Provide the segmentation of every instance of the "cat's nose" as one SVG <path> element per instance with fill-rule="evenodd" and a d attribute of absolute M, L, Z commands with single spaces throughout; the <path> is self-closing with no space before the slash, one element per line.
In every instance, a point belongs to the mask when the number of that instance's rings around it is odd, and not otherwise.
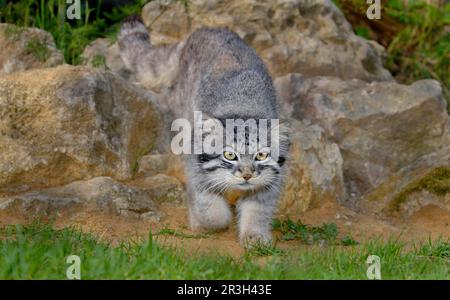
<path fill-rule="evenodd" d="M 252 176 L 252 174 L 248 173 L 246 173 L 242 175 L 242 178 L 246 180 L 249 180 Z"/>

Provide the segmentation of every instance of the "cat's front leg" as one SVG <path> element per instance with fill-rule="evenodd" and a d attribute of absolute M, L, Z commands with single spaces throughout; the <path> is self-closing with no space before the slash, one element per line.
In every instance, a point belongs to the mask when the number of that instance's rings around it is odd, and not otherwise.
<path fill-rule="evenodd" d="M 245 247 L 250 247 L 256 243 L 268 244 L 272 242 L 271 225 L 272 219 L 278 197 L 278 193 L 268 192 L 264 192 L 262 193 L 258 193 L 239 201 L 237 206 L 238 216 L 238 226 L 240 243 Z"/>
<path fill-rule="evenodd" d="M 226 229 L 232 221 L 232 214 L 229 206 L 225 199 L 221 196 L 210 192 L 192 192 L 189 204 L 189 216 L 191 229 L 197 231 L 210 231 L 208 230 L 216 231 Z"/>

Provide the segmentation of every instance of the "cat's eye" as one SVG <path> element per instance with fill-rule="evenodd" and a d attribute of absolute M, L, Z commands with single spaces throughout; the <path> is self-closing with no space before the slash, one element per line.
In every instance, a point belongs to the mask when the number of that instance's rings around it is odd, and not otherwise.
<path fill-rule="evenodd" d="M 256 160 L 260 161 L 264 161 L 266 158 L 267 160 L 268 154 L 267 152 L 258 152 L 255 157 Z"/>
<path fill-rule="evenodd" d="M 226 159 L 231 161 L 236 159 L 237 157 L 235 153 L 227 151 L 226 150 L 223 154 L 223 155 Z"/>

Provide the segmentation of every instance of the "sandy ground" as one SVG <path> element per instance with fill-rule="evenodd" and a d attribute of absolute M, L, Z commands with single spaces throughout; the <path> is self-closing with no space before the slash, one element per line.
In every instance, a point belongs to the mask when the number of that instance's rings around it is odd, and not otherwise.
<path fill-rule="evenodd" d="M 141 240 L 148 237 L 149 229 L 155 234 L 162 229 L 171 229 L 184 234 L 197 236 L 195 238 L 161 235 L 157 237 L 158 241 L 184 249 L 188 255 L 200 252 L 215 252 L 237 256 L 243 255 L 244 251 L 237 241 L 237 233 L 235 223 L 227 231 L 209 234 L 205 237 L 198 238 L 198 233 L 189 230 L 187 224 L 187 212 L 185 207 L 169 204 L 161 204 L 158 209 L 166 216 L 158 223 L 153 221 L 128 218 L 97 212 L 84 212 L 68 215 L 63 214 L 56 218 L 54 225 L 58 228 L 69 226 L 80 227 L 83 231 L 92 233 L 101 239 L 115 244 L 123 240 Z M 326 202 L 297 216 L 289 216 L 294 220 L 300 219 L 304 224 L 319 226 L 325 223 L 335 223 L 338 227 L 340 236 L 347 234 L 359 242 L 376 237 L 386 239 L 394 237 L 406 241 L 417 242 L 427 240 L 430 236 L 434 239 L 439 237 L 450 238 L 450 213 L 435 206 L 426 206 L 406 220 L 383 220 L 374 216 L 359 214 L 331 202 Z M 23 223 L 30 222 L 19 215 L 16 216 L 0 212 L 0 225 Z M 278 241 L 277 246 L 282 249 L 306 248 L 297 241 Z M 279 237 L 279 233 L 275 233 L 275 237 Z"/>

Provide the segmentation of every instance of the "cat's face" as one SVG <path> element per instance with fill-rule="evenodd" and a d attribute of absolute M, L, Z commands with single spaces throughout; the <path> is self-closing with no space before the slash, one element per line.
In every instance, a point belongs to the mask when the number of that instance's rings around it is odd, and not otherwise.
<path fill-rule="evenodd" d="M 204 153 L 197 156 L 197 162 L 202 174 L 205 189 L 213 190 L 217 192 L 224 192 L 236 190 L 247 191 L 252 191 L 269 190 L 279 186 L 283 166 L 286 159 L 287 149 L 286 145 L 288 144 L 286 135 L 280 135 L 281 139 L 272 145 L 272 147 L 258 145 L 256 149 L 251 153 L 246 152 L 247 141 L 240 145 L 236 143 L 223 146 L 222 153 L 208 154 Z M 277 151 L 273 150 L 276 146 Z"/>
<path fill-rule="evenodd" d="M 239 151 L 231 147 L 227 147 L 221 155 L 210 155 L 204 154 L 200 155 L 199 162 L 204 173 L 211 187 L 217 191 L 240 190 L 251 190 L 255 191 L 265 189 L 270 189 L 278 180 L 279 175 L 285 159 L 281 157 L 275 158 L 271 156 L 270 149 L 262 149 L 253 155 L 247 154 L 239 154 Z"/>

